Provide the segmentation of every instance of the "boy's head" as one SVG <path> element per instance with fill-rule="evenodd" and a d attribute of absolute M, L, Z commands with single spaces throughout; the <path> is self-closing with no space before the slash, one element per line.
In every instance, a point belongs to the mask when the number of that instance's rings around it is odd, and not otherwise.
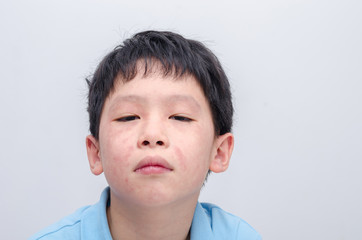
<path fill-rule="evenodd" d="M 88 157 L 92 173 L 98 175 L 104 172 L 111 190 L 111 199 L 115 198 L 123 204 L 131 204 L 156 205 L 197 200 L 199 192 L 209 171 L 222 172 L 227 169 L 233 146 L 233 137 L 231 131 L 233 108 L 228 80 L 217 59 L 205 46 L 198 42 L 186 39 L 174 33 L 149 31 L 137 34 L 104 58 L 89 84 L 89 109 L 91 134 L 86 141 Z"/>
<path fill-rule="evenodd" d="M 94 74 L 91 80 L 87 80 L 89 87 L 88 104 L 88 108 L 90 123 L 90 132 L 98 140 L 100 122 L 104 104 L 109 94 L 113 91 L 117 80 L 121 79 L 124 82 L 131 81 L 138 74 L 143 74 L 145 77 L 155 69 L 154 66 L 165 76 L 171 76 L 176 79 L 186 75 L 192 75 L 198 82 L 210 106 L 216 136 L 231 132 L 233 113 L 233 108 L 231 98 L 230 86 L 227 77 L 215 55 L 201 43 L 197 41 L 186 39 L 180 35 L 170 32 L 146 31 L 134 35 L 132 38 L 125 40 L 123 44 L 117 47 L 102 60 Z"/>

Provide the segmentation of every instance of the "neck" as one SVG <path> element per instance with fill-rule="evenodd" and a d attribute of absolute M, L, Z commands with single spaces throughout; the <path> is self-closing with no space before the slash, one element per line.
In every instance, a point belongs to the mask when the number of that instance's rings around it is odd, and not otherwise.
<path fill-rule="evenodd" d="M 172 239 L 177 240 L 190 240 L 190 229 L 198 197 L 197 195 L 192 199 L 180 202 L 168 204 L 165 206 L 142 206 L 122 203 L 117 200 L 111 192 L 111 203 L 107 210 L 107 215 L 110 231 L 113 239 L 118 240 L 131 240 L 135 239 L 160 240 Z"/>

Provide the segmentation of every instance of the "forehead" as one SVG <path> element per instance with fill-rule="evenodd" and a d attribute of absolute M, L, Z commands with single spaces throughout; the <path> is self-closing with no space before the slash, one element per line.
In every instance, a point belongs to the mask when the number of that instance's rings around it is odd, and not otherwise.
<path fill-rule="evenodd" d="M 179 103 L 179 102 L 186 103 L 196 110 L 200 110 L 202 107 L 198 101 L 191 95 L 187 93 L 183 94 L 181 93 L 177 93 L 175 94 L 165 94 L 165 96 L 160 96 L 161 100 L 170 104 L 170 105 L 174 104 Z M 146 104 L 149 100 L 147 96 L 140 95 L 136 94 L 127 93 L 125 94 L 119 94 L 115 96 L 112 102 L 115 104 L 118 103 L 137 103 Z"/>
<path fill-rule="evenodd" d="M 154 98 L 161 99 L 170 103 L 183 102 L 188 103 L 198 108 L 203 108 L 202 104 L 206 102 L 207 108 L 209 104 L 199 83 L 194 76 L 187 74 L 181 76 L 169 75 L 165 75 L 161 72 L 153 72 L 146 75 L 138 74 L 131 80 L 126 80 L 119 76 L 115 79 L 115 84 L 113 90 L 109 95 L 106 102 L 130 102 L 128 103 L 136 102 L 143 103 Z"/>

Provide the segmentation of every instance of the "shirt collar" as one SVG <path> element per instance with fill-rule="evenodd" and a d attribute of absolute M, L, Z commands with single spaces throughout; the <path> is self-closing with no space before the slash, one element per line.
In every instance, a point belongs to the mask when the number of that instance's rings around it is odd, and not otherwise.
<path fill-rule="evenodd" d="M 204 209 L 199 202 L 198 202 L 196 206 L 194 216 L 192 221 L 191 230 L 191 240 L 201 240 L 205 239 L 212 240 L 213 238 L 212 226 L 211 217 Z"/>
<path fill-rule="evenodd" d="M 109 199 L 109 192 L 110 190 L 108 186 L 102 193 L 99 202 L 89 208 L 87 212 L 82 216 L 81 223 L 82 223 L 81 230 L 81 239 L 87 240 L 90 239 L 101 239 L 112 240 L 111 234 L 109 229 L 106 211 Z"/>

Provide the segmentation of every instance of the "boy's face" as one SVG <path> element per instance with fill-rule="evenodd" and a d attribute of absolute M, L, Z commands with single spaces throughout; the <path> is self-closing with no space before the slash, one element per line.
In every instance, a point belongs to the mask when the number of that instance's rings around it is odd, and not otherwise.
<path fill-rule="evenodd" d="M 211 110 L 202 90 L 196 80 L 191 76 L 186 76 L 181 79 L 176 79 L 156 74 L 150 74 L 146 79 L 138 75 L 132 80 L 128 82 L 117 81 L 114 90 L 107 99 L 104 105 L 100 123 L 98 141 L 91 136 L 87 136 L 87 146 L 88 156 L 92 172 L 97 175 L 104 172 L 112 193 L 120 200 L 131 204 L 158 205 L 183 201 L 189 198 L 197 199 L 206 176 L 209 169 L 216 172 L 224 171 L 228 166 L 229 160 L 233 145 L 233 136 L 229 133 L 215 138 Z"/>

